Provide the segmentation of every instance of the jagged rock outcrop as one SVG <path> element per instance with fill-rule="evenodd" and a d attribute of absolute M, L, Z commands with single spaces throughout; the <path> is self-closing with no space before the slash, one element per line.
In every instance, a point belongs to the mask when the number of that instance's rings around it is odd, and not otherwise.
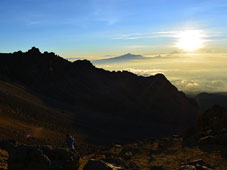
<path fill-rule="evenodd" d="M 74 170 L 78 168 L 79 164 L 79 159 L 80 159 L 79 155 L 75 152 L 73 152 L 65 148 L 54 148 L 50 146 L 37 146 L 23 145 L 19 144 L 14 140 L 2 140 L 4 141 L 0 141 L 0 148 L 4 149 L 9 152 L 8 167 L 11 170 L 25 170 L 23 169 L 32 170 Z"/>
<path fill-rule="evenodd" d="M 225 107 L 221 107 L 221 106 L 216 105 L 204 112 L 200 117 L 198 121 L 198 126 L 194 128 L 188 130 L 183 136 L 183 146 L 192 146 L 199 145 L 201 149 L 206 150 L 204 151 L 209 150 L 220 151 L 223 157 L 227 157 L 227 110 Z"/>

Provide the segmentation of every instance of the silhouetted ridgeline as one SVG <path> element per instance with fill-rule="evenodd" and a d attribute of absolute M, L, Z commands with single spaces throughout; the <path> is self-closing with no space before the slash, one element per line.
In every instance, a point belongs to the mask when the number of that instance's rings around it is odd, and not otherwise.
<path fill-rule="evenodd" d="M 88 60 L 82 60 L 70 62 L 52 53 L 45 52 L 41 54 L 38 48 L 33 47 L 32 49 L 24 53 L 19 51 L 11 54 L 0 54 L 0 80 L 22 85 L 27 89 L 32 91 L 42 99 L 47 105 L 60 108 L 74 114 L 75 116 L 75 127 L 78 127 L 81 122 L 83 122 L 83 127 L 87 132 L 95 135 L 108 136 L 112 138 L 115 136 L 121 136 L 125 138 L 132 136 L 140 137 L 157 136 L 169 133 L 174 133 L 179 130 L 186 127 L 191 126 L 196 119 L 197 115 L 197 106 L 194 101 L 190 100 L 181 92 L 168 81 L 164 75 L 160 74 L 148 77 L 142 77 L 126 71 L 120 72 L 111 72 L 96 68 Z M 77 117 L 81 121 L 77 124 Z"/>

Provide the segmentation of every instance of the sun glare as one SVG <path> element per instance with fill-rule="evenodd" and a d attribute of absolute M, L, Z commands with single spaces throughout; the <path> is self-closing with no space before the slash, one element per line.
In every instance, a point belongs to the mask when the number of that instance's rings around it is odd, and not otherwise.
<path fill-rule="evenodd" d="M 182 31 L 176 36 L 178 37 L 178 41 L 176 45 L 177 47 L 182 49 L 186 51 L 195 51 L 203 47 L 204 43 L 203 36 L 204 38 L 203 32 L 200 30 L 184 30 L 186 31 Z"/>

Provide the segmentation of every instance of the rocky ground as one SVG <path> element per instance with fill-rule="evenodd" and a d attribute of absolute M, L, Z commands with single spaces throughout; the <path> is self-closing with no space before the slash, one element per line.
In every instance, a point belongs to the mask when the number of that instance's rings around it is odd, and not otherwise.
<path fill-rule="evenodd" d="M 74 169 L 87 170 L 138 170 L 142 169 L 145 170 L 225 170 L 227 169 L 226 144 L 221 144 L 201 143 L 198 140 L 198 145 L 190 146 L 185 146 L 184 139 L 179 136 L 172 136 L 167 138 L 150 140 L 124 145 L 115 144 L 111 146 L 101 147 L 94 149 L 94 152 L 86 155 L 82 153 L 71 151 L 65 148 L 46 146 L 36 146 L 17 144 L 14 140 L 8 141 L 5 140 L 0 142 L 1 154 L 1 169 L 17 170 L 27 169 L 36 170 L 50 170 L 54 169 L 59 170 L 76 170 Z"/>
<path fill-rule="evenodd" d="M 6 140 L 7 133 L 1 133 L 0 148 L 0 170 L 78 170 L 76 169 L 83 170 L 227 170 L 227 109 L 219 106 L 215 106 L 201 115 L 197 126 L 186 130 L 179 135 L 175 135 L 164 138 L 141 140 L 136 142 L 125 144 L 116 144 L 96 145 L 80 141 L 76 146 L 76 152 L 60 146 L 64 142 L 64 138 L 63 134 L 56 131 L 51 131 L 45 130 L 46 135 L 42 136 L 37 136 L 35 135 L 29 138 L 23 135 L 19 139 L 17 133 L 13 134 L 10 129 L 19 130 L 19 127 L 26 130 L 25 126 L 31 128 L 28 124 L 19 124 L 19 122 L 10 123 L 8 119 L 4 121 L 2 116 L 2 125 L 8 122 L 11 124 L 8 129 L 8 131 L 0 128 L 1 132 L 9 132 L 11 137 L 14 136 L 19 142 L 12 140 Z M 13 128 L 14 124 L 17 128 Z M 24 140 L 20 139 L 24 136 Z M 50 140 L 43 140 L 44 138 Z"/>
<path fill-rule="evenodd" d="M 1 115 L 0 123 L 0 170 L 77 170 L 75 169 L 84 170 L 227 170 L 227 109 L 219 106 L 215 106 L 201 115 L 197 126 L 186 130 L 180 134 L 171 136 L 164 138 L 143 140 L 126 144 L 111 144 L 95 145 L 81 140 L 77 140 L 76 151 L 70 151 L 69 149 L 62 147 L 65 138 L 64 133 L 57 130 L 53 130 L 45 129 L 41 131 L 39 127 L 13 119 Z M 33 136 L 28 138 L 25 136 L 29 132 L 33 132 Z M 6 140 L 11 137 L 17 140 Z"/>

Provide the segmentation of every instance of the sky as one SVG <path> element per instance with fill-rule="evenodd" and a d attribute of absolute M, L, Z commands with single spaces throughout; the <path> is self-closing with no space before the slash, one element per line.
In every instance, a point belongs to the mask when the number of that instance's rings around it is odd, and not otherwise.
<path fill-rule="evenodd" d="M 52 51 L 65 58 L 70 59 L 88 59 L 92 60 L 122 55 L 127 53 L 140 54 L 151 58 L 155 55 L 160 55 L 164 57 L 158 61 L 151 61 L 154 65 L 141 64 L 145 62 L 128 63 L 124 65 L 111 65 L 99 66 L 112 70 L 116 70 L 127 69 L 136 72 L 139 70 L 146 74 L 151 70 L 156 70 L 165 73 L 173 81 L 177 80 L 181 82 L 192 80 L 189 85 L 198 87 L 201 83 L 194 81 L 192 76 L 185 80 L 182 77 L 198 73 L 191 73 L 191 69 L 199 71 L 201 66 L 207 69 L 204 79 L 208 80 L 212 82 L 219 81 L 208 76 L 212 70 L 209 71 L 210 66 L 216 69 L 221 67 L 222 69 L 215 72 L 217 75 L 224 75 L 219 78 L 225 82 L 225 73 L 224 64 L 226 64 L 227 42 L 227 0 L 117 0 L 0 0 L 0 52 L 12 52 L 20 50 L 26 51 L 33 46 L 39 47 L 41 51 Z M 178 67 L 175 70 L 187 69 L 184 75 L 179 72 L 174 72 L 172 66 Z M 213 89 L 213 91 L 227 91 L 227 86 L 219 89 Z M 181 89 L 181 85 L 175 83 Z"/>

